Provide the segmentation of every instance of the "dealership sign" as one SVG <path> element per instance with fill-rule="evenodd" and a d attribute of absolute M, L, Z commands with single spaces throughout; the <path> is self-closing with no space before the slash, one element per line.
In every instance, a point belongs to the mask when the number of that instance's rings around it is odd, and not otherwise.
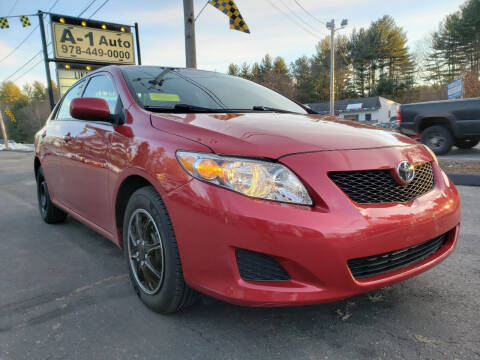
<path fill-rule="evenodd" d="M 464 79 L 460 78 L 455 80 L 448 83 L 447 91 L 448 97 L 448 99 L 454 99 L 461 98 L 462 96 L 463 84 L 463 80 Z"/>
<path fill-rule="evenodd" d="M 86 65 L 71 63 L 72 64 L 63 63 L 61 64 L 57 64 L 57 76 L 58 88 L 61 96 L 63 96 L 70 87 L 77 81 L 90 72 L 100 67 L 95 65 Z"/>
<path fill-rule="evenodd" d="M 58 85 L 60 93 L 60 96 L 63 96 L 70 87 L 72 85 L 78 80 L 88 73 L 88 70 L 73 69 L 57 68 L 57 75 Z"/>
<path fill-rule="evenodd" d="M 79 26 L 67 24 L 59 22 L 52 22 L 52 32 L 54 53 L 55 59 L 82 61 L 97 63 L 120 64 L 135 64 L 135 58 L 133 36 L 132 32 L 126 31 L 115 31 L 107 30 L 108 26 L 103 24 L 105 29 L 101 29 L 85 26 Z"/>
<path fill-rule="evenodd" d="M 47 81 L 50 107 L 53 111 L 55 103 L 51 78 L 52 78 L 49 64 L 52 62 L 56 64 L 56 71 L 58 87 L 61 96 L 66 93 L 69 87 L 89 72 L 108 65 L 141 65 L 141 60 L 139 39 L 138 24 L 130 25 L 113 23 L 81 18 L 49 13 L 51 28 L 51 42 L 47 43 L 44 17 L 45 13 L 38 10 L 38 15 L 43 54 Z M 48 57 L 50 44 L 52 44 L 53 56 Z"/>

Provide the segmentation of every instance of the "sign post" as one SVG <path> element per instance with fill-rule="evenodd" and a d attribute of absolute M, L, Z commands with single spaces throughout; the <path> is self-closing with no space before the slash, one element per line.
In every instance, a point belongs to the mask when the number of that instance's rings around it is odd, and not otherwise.
<path fill-rule="evenodd" d="M 141 58 L 140 46 L 139 37 L 138 23 L 136 22 L 134 23 L 135 33 L 136 42 L 138 65 L 142 65 Z"/>
<path fill-rule="evenodd" d="M 49 65 L 48 52 L 46 41 L 45 30 L 43 16 L 43 12 L 39 10 L 38 14 L 40 29 L 42 43 L 42 47 L 46 74 L 48 91 L 49 97 L 49 101 L 51 110 L 53 110 L 55 104 L 54 102 L 53 87 L 52 89 L 51 78 L 50 69 Z"/>

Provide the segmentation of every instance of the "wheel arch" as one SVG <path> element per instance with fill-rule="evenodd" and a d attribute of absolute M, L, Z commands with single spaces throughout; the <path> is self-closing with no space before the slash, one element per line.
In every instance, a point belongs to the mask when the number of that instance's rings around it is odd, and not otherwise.
<path fill-rule="evenodd" d="M 118 244 L 122 249 L 123 247 L 122 237 L 123 221 L 128 201 L 133 193 L 140 188 L 147 186 L 151 186 L 155 188 L 153 184 L 143 176 L 136 174 L 127 176 L 120 185 L 116 194 L 115 201 L 115 221 L 118 234 Z"/>
<path fill-rule="evenodd" d="M 40 169 L 41 165 L 39 158 L 36 156 L 35 155 L 34 162 L 34 169 L 35 179 L 37 178 L 38 170 Z"/>
<path fill-rule="evenodd" d="M 433 126 L 443 126 L 447 128 L 451 132 L 454 137 L 456 132 L 454 119 L 447 115 L 432 115 L 430 116 L 422 117 L 417 119 L 417 131 L 420 135 L 426 128 Z"/>

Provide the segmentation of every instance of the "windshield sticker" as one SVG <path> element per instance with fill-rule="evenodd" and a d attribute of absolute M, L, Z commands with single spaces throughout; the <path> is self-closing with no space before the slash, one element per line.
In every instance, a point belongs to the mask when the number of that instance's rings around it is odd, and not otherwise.
<path fill-rule="evenodd" d="M 150 100 L 155 101 L 175 102 L 180 102 L 180 98 L 177 94 L 159 93 L 149 93 L 149 96 Z"/>

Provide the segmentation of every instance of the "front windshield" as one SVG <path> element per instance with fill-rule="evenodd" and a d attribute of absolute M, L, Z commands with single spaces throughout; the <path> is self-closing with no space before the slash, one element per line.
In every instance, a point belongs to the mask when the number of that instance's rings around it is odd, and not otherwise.
<path fill-rule="evenodd" d="M 270 111 L 289 112 L 305 114 L 307 113 L 303 108 L 285 97 L 269 89 L 248 80 L 215 72 L 197 70 L 142 66 L 135 67 L 125 67 L 121 69 L 129 86 L 130 91 L 139 105 L 148 110 L 167 112 L 180 109 L 191 112 L 211 110 L 216 111 Z"/>

